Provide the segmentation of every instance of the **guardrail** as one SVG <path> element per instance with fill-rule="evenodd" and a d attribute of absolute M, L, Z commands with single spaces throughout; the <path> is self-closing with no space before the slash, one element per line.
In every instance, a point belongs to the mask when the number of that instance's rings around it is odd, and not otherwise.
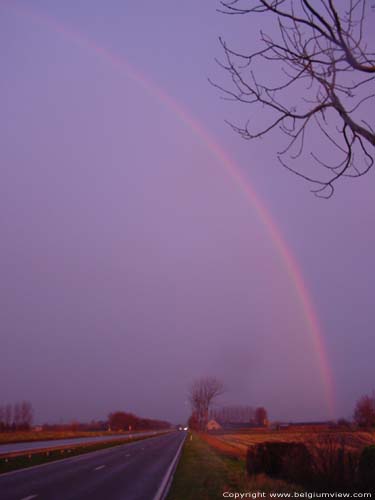
<path fill-rule="evenodd" d="M 69 453 L 79 448 L 85 448 L 94 446 L 110 444 L 111 442 L 126 441 L 137 439 L 137 438 L 150 437 L 170 432 L 169 430 L 167 431 L 154 431 L 138 433 L 135 432 L 132 434 L 112 436 L 111 438 L 94 441 L 81 441 L 76 443 L 72 443 L 64 445 L 58 445 L 57 443 L 52 446 L 45 446 L 38 448 L 26 449 L 1 453 L 0 449 L 0 460 L 4 460 L 22 456 L 30 458 L 34 455 L 40 454 L 44 454 L 48 456 L 51 452 L 61 451 L 61 454 Z"/>

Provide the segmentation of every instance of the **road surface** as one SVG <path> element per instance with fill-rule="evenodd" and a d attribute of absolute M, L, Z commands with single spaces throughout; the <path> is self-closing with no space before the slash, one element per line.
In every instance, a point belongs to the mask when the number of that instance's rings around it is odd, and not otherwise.
<path fill-rule="evenodd" d="M 133 437 L 138 437 L 150 435 L 154 435 L 155 431 L 147 431 L 145 432 L 138 432 L 131 434 L 108 435 L 89 437 L 74 438 L 49 440 L 24 442 L 0 444 L 0 455 L 3 454 L 15 452 L 28 451 L 39 449 L 43 449 L 55 447 L 88 443 L 94 443 L 113 440 L 115 441 L 123 439 L 126 440 Z"/>
<path fill-rule="evenodd" d="M 167 434 L 94 452 L 47 464 L 0 475 L 0 500 L 153 500 L 185 436 L 185 432 L 173 432 Z"/>

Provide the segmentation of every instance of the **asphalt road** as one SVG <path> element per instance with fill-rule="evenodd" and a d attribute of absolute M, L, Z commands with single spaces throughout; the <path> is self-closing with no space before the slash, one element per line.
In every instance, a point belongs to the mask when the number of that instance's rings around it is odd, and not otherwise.
<path fill-rule="evenodd" d="M 119 440 L 123 439 L 126 440 L 132 437 L 135 437 L 151 435 L 155 433 L 155 431 L 144 431 L 146 432 L 141 432 L 125 434 L 103 436 L 87 437 L 76 438 L 60 439 L 25 442 L 0 444 L 0 455 L 13 452 L 28 451 L 39 449 L 43 449 L 62 446 L 86 443 L 94 443 L 104 441 Z"/>
<path fill-rule="evenodd" d="M 0 500 L 7 500 L 153 500 L 158 489 L 185 435 L 185 432 L 174 432 L 165 435 L 149 438 L 138 442 L 130 443 L 78 456 L 47 464 L 0 475 Z"/>

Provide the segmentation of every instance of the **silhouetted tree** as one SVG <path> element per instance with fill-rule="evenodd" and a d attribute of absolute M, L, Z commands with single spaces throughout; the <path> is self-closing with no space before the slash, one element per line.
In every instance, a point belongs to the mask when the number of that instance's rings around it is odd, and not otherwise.
<path fill-rule="evenodd" d="M 199 430 L 199 423 L 197 418 L 195 414 L 193 412 L 192 415 L 189 417 L 188 424 L 189 429 L 194 430 Z"/>
<path fill-rule="evenodd" d="M 0 406 L 0 432 L 4 431 L 5 430 L 4 415 L 4 410 L 3 406 Z"/>
<path fill-rule="evenodd" d="M 195 380 L 190 387 L 189 395 L 192 411 L 198 422 L 198 426 L 201 431 L 205 430 L 207 424 L 210 405 L 216 397 L 223 393 L 223 383 L 214 377 L 202 377 L 202 378 Z"/>
<path fill-rule="evenodd" d="M 254 420 L 254 410 L 251 406 L 235 405 L 231 406 L 225 406 L 218 408 L 212 409 L 210 412 L 210 418 L 214 419 L 218 422 L 222 424 L 227 423 L 235 423 L 233 422 L 242 423 L 248 423 Z"/>
<path fill-rule="evenodd" d="M 354 420 L 356 424 L 360 427 L 375 427 L 375 395 L 371 396 L 366 395 L 363 396 L 357 401 L 354 413 Z"/>
<path fill-rule="evenodd" d="M 21 428 L 25 430 L 29 430 L 31 427 L 33 419 L 33 411 L 32 404 L 28 401 L 23 401 L 20 406 L 20 424 Z"/>
<path fill-rule="evenodd" d="M 13 426 L 15 430 L 20 429 L 21 427 L 21 407 L 19 403 L 15 403 L 13 409 Z"/>
<path fill-rule="evenodd" d="M 7 404 L 5 407 L 4 412 L 4 418 L 5 430 L 11 430 L 13 413 L 11 404 Z"/>
<path fill-rule="evenodd" d="M 118 411 L 110 414 L 109 413 L 108 422 L 112 430 L 119 431 L 136 429 L 139 421 L 139 418 L 135 415 L 131 413 L 122 412 Z"/>
<path fill-rule="evenodd" d="M 26 430 L 30 429 L 32 422 L 33 416 L 33 412 L 31 403 L 26 401 L 20 402 L 22 403 L 17 402 L 14 404 L 8 404 L 4 406 L 0 406 L 0 431 L 7 431 Z"/>
<path fill-rule="evenodd" d="M 169 422 L 161 420 L 153 419 L 142 418 L 132 413 L 119 411 L 115 411 L 117 412 L 110 413 L 108 417 L 108 424 L 112 430 L 116 431 L 131 430 L 150 429 L 154 430 L 159 429 L 168 429 L 172 426 Z"/>
<path fill-rule="evenodd" d="M 226 61 L 218 63 L 229 73 L 231 80 L 230 87 L 212 83 L 231 99 L 259 109 L 262 114 L 240 126 L 229 123 L 244 139 L 261 138 L 278 128 L 287 139 L 278 154 L 278 159 L 283 166 L 315 185 L 313 192 L 322 197 L 330 197 L 333 193 L 335 182 L 341 177 L 360 177 L 374 165 L 375 132 L 373 126 L 365 120 L 365 109 L 374 105 L 375 53 L 368 45 L 366 39 L 374 23 L 375 19 L 368 0 L 348 0 L 342 3 L 331 0 L 310 1 L 306 0 L 222 0 L 220 11 L 227 14 L 254 17 L 254 22 L 261 22 L 262 15 L 270 17 L 273 24 L 269 34 L 260 29 L 260 47 L 245 49 L 230 48 L 226 42 L 220 38 Z M 315 174 L 309 174 L 302 167 L 307 163 L 300 157 L 305 151 L 315 162 Z M 307 137 L 313 127 L 319 135 L 321 143 L 317 142 L 317 135 L 307 149 Z M 299 161 L 297 167 L 290 166 L 292 160 Z M 324 141 L 328 149 L 323 150 L 322 145 Z M 320 156 L 320 151 L 325 151 L 325 156 Z"/>
<path fill-rule="evenodd" d="M 254 423 L 259 426 L 264 426 L 268 425 L 268 417 L 266 409 L 263 407 L 257 407 L 255 411 L 254 418 Z"/>

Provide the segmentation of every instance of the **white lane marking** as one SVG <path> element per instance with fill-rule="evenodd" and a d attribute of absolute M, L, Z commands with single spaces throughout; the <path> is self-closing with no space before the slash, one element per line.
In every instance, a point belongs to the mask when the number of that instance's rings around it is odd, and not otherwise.
<path fill-rule="evenodd" d="M 131 454 L 127 454 L 124 456 L 128 457 L 132 455 Z"/>
<path fill-rule="evenodd" d="M 38 495 L 30 495 L 21 499 L 22 500 L 31 500 L 35 498 L 37 498 Z"/>
<path fill-rule="evenodd" d="M 94 469 L 95 471 L 100 470 L 106 467 L 106 465 L 101 465 L 95 468 Z"/>
<path fill-rule="evenodd" d="M 1 478 L 8 476 L 11 476 L 24 473 L 31 470 L 54 466 L 68 461 L 72 463 L 88 460 L 94 456 L 99 455 L 105 455 L 119 447 L 126 446 L 133 449 L 139 445 L 139 441 L 129 443 L 124 440 L 124 443 L 90 452 L 72 457 L 60 459 L 41 464 L 28 467 L 7 472 L 1 474 Z M 160 432 L 157 437 L 162 436 L 168 433 L 164 433 Z M 155 438 L 151 433 L 149 439 Z"/>
<path fill-rule="evenodd" d="M 181 455 L 182 450 L 186 437 L 187 432 L 179 446 L 177 451 L 170 465 L 167 470 L 155 496 L 153 500 L 161 500 L 166 498 L 169 489 L 173 478 L 174 473 Z"/>

